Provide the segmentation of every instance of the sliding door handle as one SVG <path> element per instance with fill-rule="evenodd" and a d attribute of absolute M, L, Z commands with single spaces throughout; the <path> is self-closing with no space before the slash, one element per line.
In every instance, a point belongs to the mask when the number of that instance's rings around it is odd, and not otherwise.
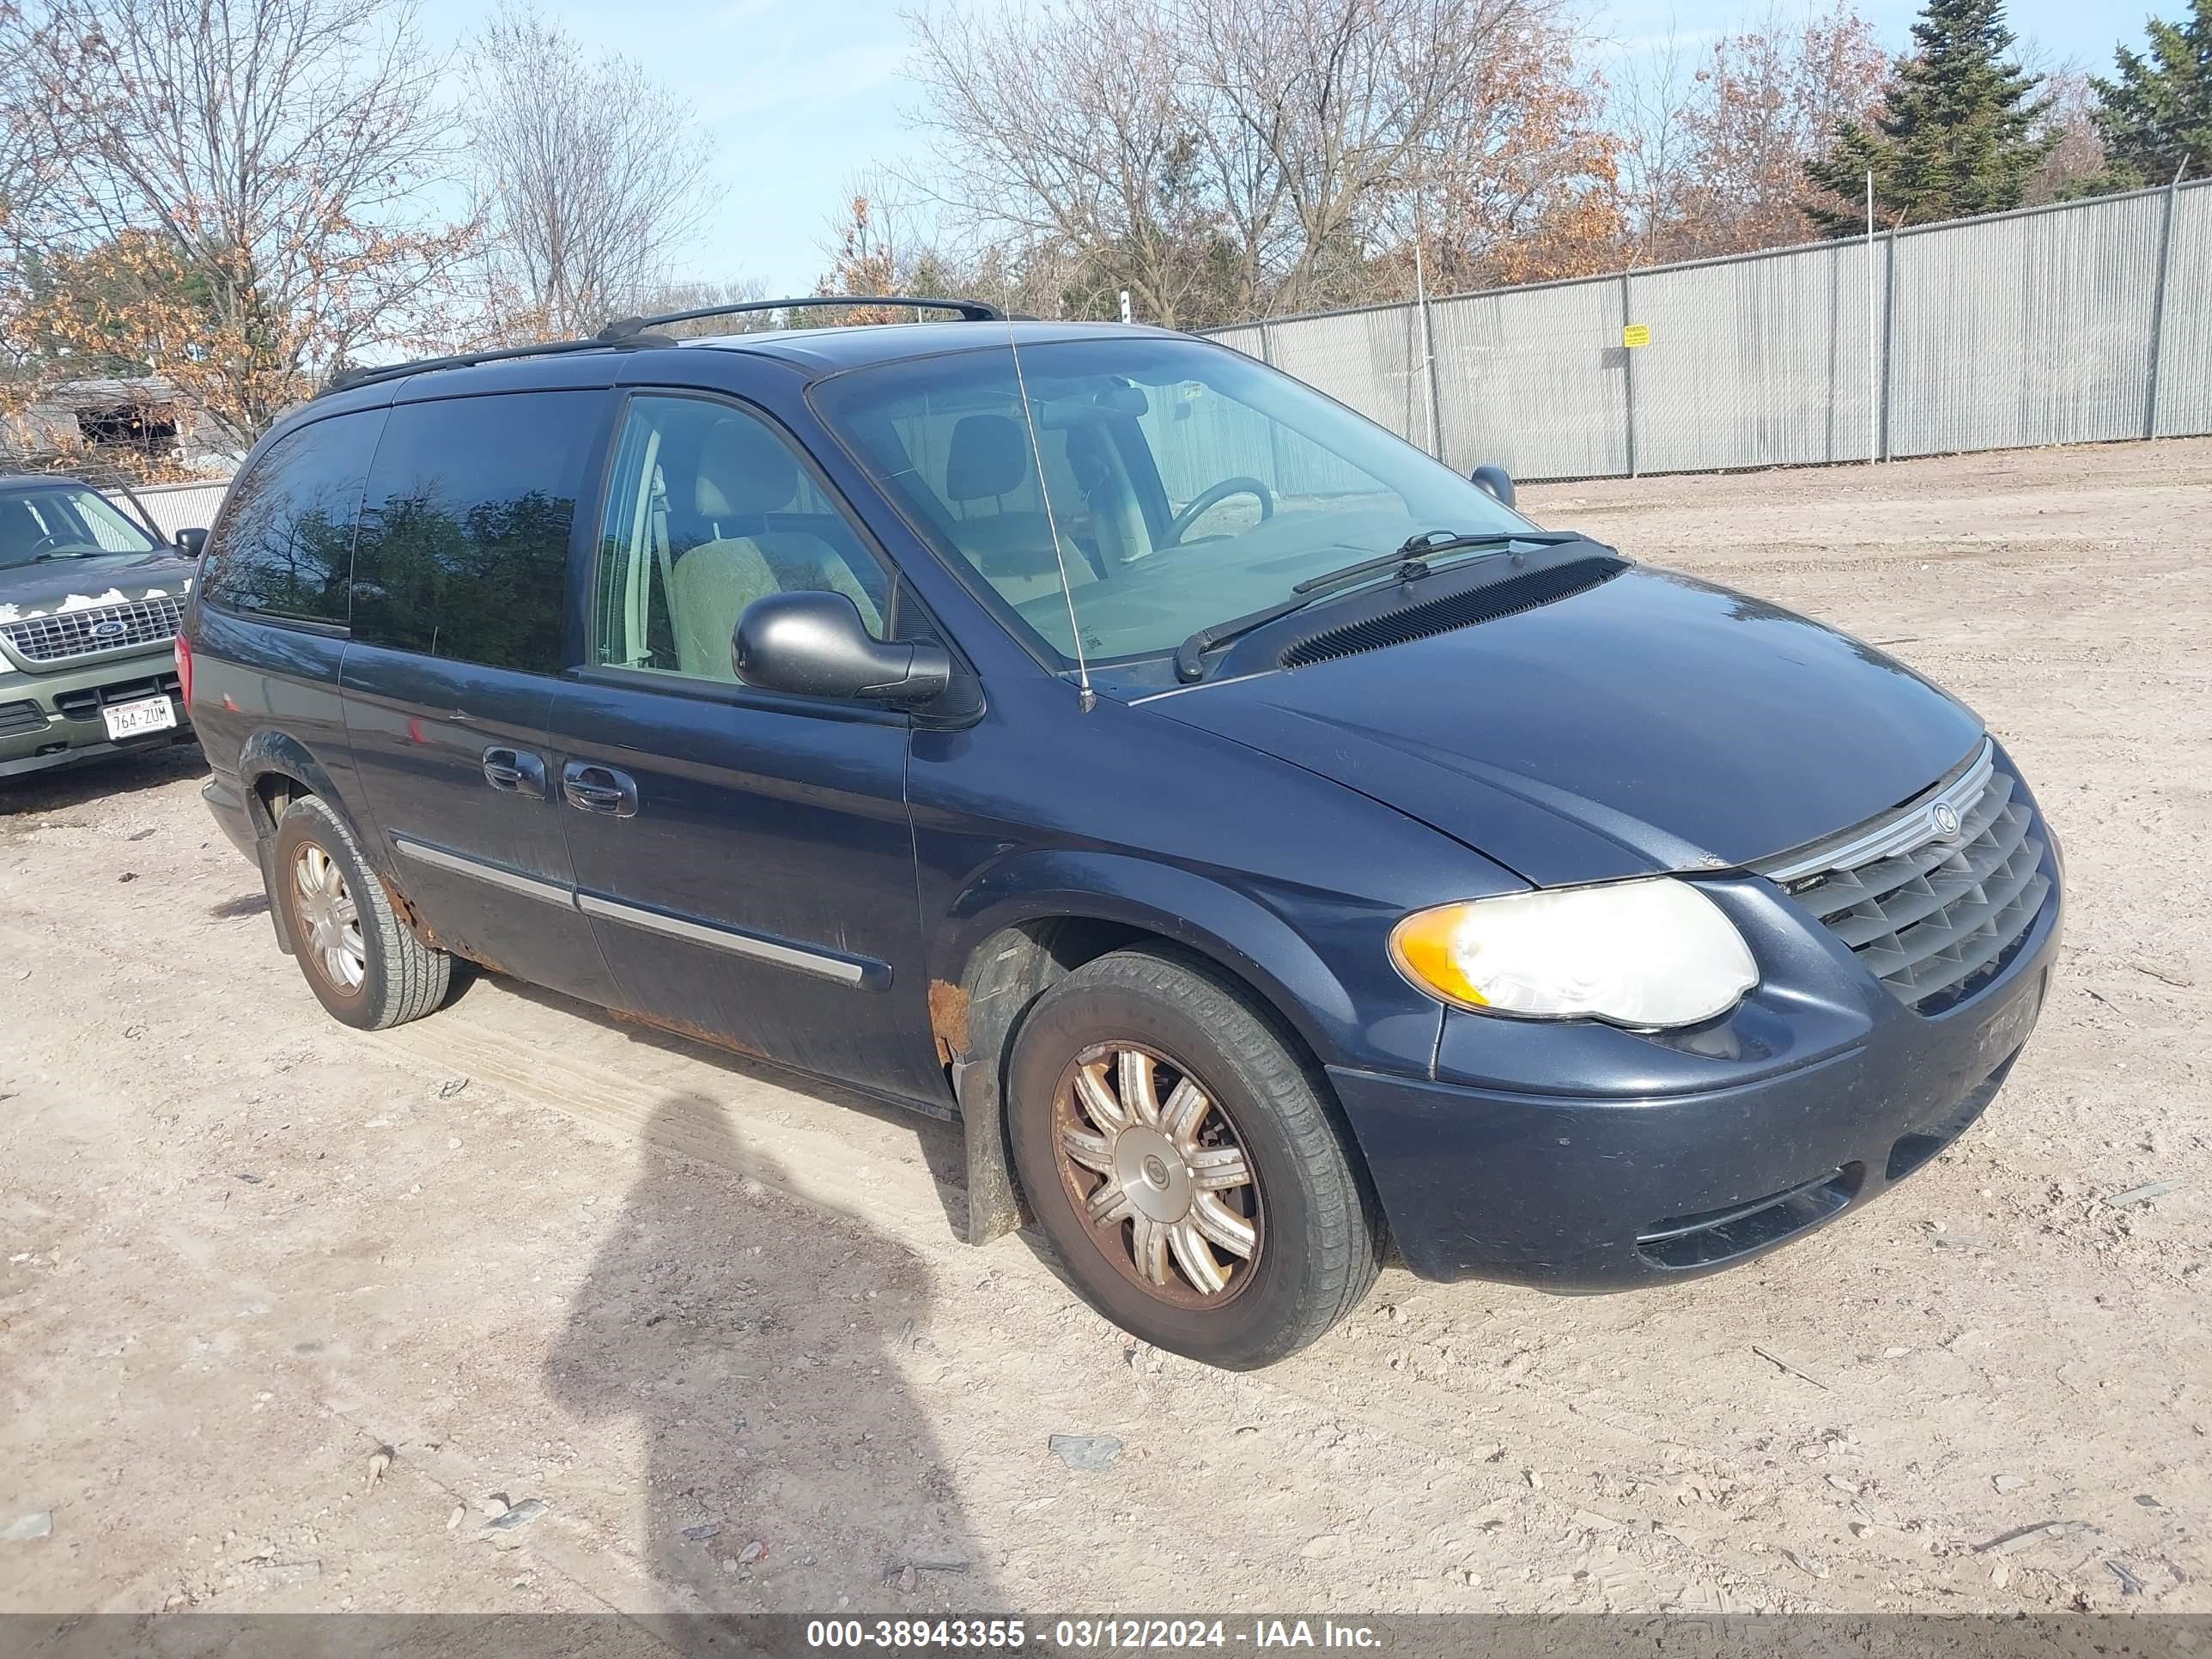
<path fill-rule="evenodd" d="M 579 810 L 622 818 L 635 817 L 638 809 L 638 791 L 634 779 L 623 772 L 593 763 L 570 762 L 564 766 L 562 775 L 563 794 L 570 805 Z"/>

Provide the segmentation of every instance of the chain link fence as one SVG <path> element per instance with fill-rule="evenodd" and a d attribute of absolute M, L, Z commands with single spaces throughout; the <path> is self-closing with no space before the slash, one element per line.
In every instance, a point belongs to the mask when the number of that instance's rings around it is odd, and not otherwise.
<path fill-rule="evenodd" d="M 1487 461 L 1534 480 L 1830 463 L 2043 445 L 2212 433 L 2212 180 L 1844 241 L 1211 331 L 1212 337 L 1308 381 L 1464 471 Z"/>
<path fill-rule="evenodd" d="M 210 526 L 229 483 L 227 480 L 137 487 L 131 492 L 164 536 L 173 538 L 178 531 L 190 527 L 206 528 Z"/>

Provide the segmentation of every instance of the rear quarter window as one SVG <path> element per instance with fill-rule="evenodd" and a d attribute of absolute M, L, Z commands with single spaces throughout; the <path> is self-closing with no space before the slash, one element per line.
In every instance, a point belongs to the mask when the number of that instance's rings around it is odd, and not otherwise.
<path fill-rule="evenodd" d="M 343 626 L 348 623 L 350 564 L 364 483 L 386 413 L 380 410 L 338 415 L 296 428 L 270 445 L 234 488 L 210 544 L 203 582 L 202 599 L 223 609 L 273 619 Z"/>
<path fill-rule="evenodd" d="M 370 471 L 355 562 L 353 633 L 366 643 L 527 672 L 554 673 L 563 668 L 563 585 L 571 528 L 610 394 L 596 391 L 554 391 L 496 394 L 394 406 Z"/>

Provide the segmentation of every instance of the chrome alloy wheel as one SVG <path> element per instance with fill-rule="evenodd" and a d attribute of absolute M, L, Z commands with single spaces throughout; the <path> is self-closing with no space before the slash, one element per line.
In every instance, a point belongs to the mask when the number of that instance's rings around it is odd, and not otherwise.
<path fill-rule="evenodd" d="M 1250 1281 L 1263 1243 L 1259 1193 L 1249 1157 L 1227 1117 L 1202 1082 L 1170 1057 L 1118 1041 L 1085 1049 L 1063 1077 L 1054 1105 L 1054 1140 L 1063 1182 L 1110 1261 L 1147 1293 L 1186 1306 L 1216 1306 L 1235 1296 Z"/>
<path fill-rule="evenodd" d="M 366 948 L 357 908 L 338 866 L 322 848 L 311 842 L 301 845 L 293 866 L 295 918 L 305 937 L 303 942 L 321 975 L 337 990 L 349 994 L 360 989 L 366 973 Z"/>

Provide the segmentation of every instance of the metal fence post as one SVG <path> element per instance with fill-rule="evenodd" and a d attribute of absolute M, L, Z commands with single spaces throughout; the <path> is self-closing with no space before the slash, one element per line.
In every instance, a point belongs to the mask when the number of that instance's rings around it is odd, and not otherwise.
<path fill-rule="evenodd" d="M 1895 334 L 1898 232 L 1893 225 L 1886 240 L 1886 270 L 1884 289 L 1879 418 L 1879 454 L 1883 462 L 1892 459 L 1890 430 L 1893 356 Z"/>
<path fill-rule="evenodd" d="M 1267 424 L 1269 459 L 1272 469 L 1271 485 L 1279 483 L 1284 476 L 1279 423 L 1270 421 Z M 1274 354 L 1271 324 L 1263 318 L 1259 324 L 1261 361 L 1270 366 L 1274 366 Z"/>
<path fill-rule="evenodd" d="M 1421 346 L 1425 362 L 1425 381 L 1431 454 L 1440 461 L 1443 459 L 1444 447 L 1440 427 L 1440 390 L 1432 326 L 1431 302 L 1425 289 L 1420 298 L 1421 315 Z"/>
<path fill-rule="evenodd" d="M 1879 358 L 1881 343 L 1876 337 L 1876 276 L 1875 266 L 1874 173 L 1870 169 L 1866 175 L 1866 230 L 1863 243 L 1866 321 L 1869 337 L 1866 343 L 1867 366 L 1869 464 L 1876 464 L 1880 458 Z"/>
<path fill-rule="evenodd" d="M 2154 287 L 2149 347 L 2148 380 L 2145 439 L 2156 439 L 2159 432 L 2160 399 L 2165 322 L 2180 178 L 2179 169 L 2165 192 L 2164 216 L 2160 263 Z"/>
<path fill-rule="evenodd" d="M 1635 389 L 1635 349 L 1626 345 L 1625 331 L 1632 320 L 1630 272 L 1625 269 L 1620 276 L 1621 304 L 1621 323 L 1624 332 L 1622 343 L 1626 462 L 1628 477 L 1638 477 Z"/>

